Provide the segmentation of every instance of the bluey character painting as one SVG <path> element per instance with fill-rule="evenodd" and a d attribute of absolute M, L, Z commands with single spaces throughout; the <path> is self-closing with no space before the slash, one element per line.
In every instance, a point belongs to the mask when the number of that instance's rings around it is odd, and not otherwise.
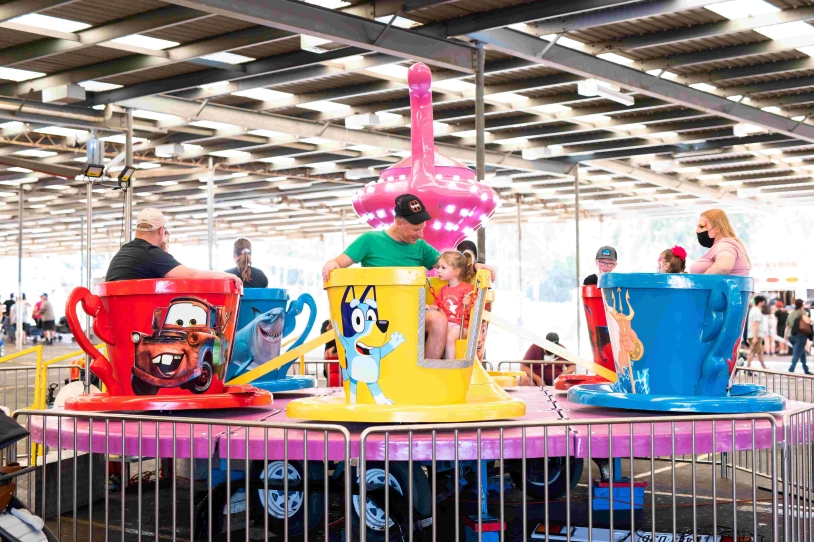
<path fill-rule="evenodd" d="M 378 384 L 381 365 L 384 358 L 406 341 L 400 332 L 394 332 L 387 338 L 389 321 L 379 319 L 379 314 L 375 286 L 367 286 L 361 296 L 357 297 L 354 286 L 348 286 L 343 296 L 341 308 L 342 325 L 334 321 L 334 327 L 337 331 L 337 337 L 344 351 L 344 365 L 342 375 L 349 385 L 350 404 L 357 404 L 357 383 L 366 384 L 376 404 L 394 404 L 386 396 Z"/>

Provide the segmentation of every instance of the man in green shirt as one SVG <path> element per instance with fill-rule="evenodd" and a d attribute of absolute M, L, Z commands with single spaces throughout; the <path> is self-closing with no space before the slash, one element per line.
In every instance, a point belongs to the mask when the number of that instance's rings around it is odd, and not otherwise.
<path fill-rule="evenodd" d="M 331 271 L 358 263 L 365 267 L 424 267 L 430 270 L 437 265 L 441 253 L 423 240 L 425 224 L 432 218 L 419 198 L 411 194 L 402 194 L 395 199 L 395 219 L 393 224 L 388 230 L 366 232 L 354 241 L 342 254 L 327 262 L 323 268 L 323 280 L 328 281 Z M 429 359 L 442 359 L 447 331 L 447 317 L 440 311 L 425 311 L 425 326 L 428 336 L 425 348 L 425 356 Z M 475 264 L 476 269 L 485 269 L 491 272 L 494 280 L 494 269 L 483 264 Z"/>

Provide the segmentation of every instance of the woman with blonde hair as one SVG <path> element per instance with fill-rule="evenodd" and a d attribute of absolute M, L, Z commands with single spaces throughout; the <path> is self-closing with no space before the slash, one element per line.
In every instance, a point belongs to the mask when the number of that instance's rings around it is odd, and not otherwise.
<path fill-rule="evenodd" d="M 693 263 L 690 269 L 690 273 L 699 274 L 715 274 L 749 276 L 751 269 L 751 263 L 744 244 L 737 236 L 725 212 L 719 209 L 711 209 L 701 213 L 698 221 L 696 231 L 699 244 L 708 250 L 704 255 Z"/>
<path fill-rule="evenodd" d="M 252 247 L 250 241 L 244 238 L 239 238 L 234 244 L 233 258 L 238 267 L 226 270 L 226 272 L 240 277 L 243 282 L 244 288 L 264 288 L 268 286 L 268 280 L 264 273 L 259 269 L 252 267 Z"/>

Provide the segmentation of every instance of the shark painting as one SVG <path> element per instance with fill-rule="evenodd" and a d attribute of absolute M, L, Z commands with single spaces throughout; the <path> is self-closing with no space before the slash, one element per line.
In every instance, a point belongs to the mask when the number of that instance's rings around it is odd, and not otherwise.
<path fill-rule="evenodd" d="M 255 318 L 247 325 L 236 332 L 235 337 L 228 378 L 232 378 L 275 358 L 280 355 L 282 337 L 286 331 L 285 311 L 281 308 L 275 308 L 262 314 L 255 309 Z"/>

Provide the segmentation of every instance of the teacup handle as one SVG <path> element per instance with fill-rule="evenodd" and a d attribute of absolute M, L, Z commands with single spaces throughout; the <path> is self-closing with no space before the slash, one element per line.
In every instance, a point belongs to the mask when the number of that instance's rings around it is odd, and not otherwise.
<path fill-rule="evenodd" d="M 103 307 L 101 298 L 93 294 L 85 287 L 77 287 L 70 293 L 66 305 L 66 318 L 68 325 L 81 349 L 93 359 L 89 369 L 99 377 L 111 395 L 123 395 L 121 384 L 114 378 L 112 366 L 108 359 L 98 350 L 94 346 L 82 329 L 76 313 L 76 306 L 81 302 L 84 311 L 93 318 L 93 331 L 101 340 L 109 345 L 114 345 L 109 314 Z"/>
<path fill-rule="evenodd" d="M 295 317 L 301 313 L 305 306 L 309 306 L 309 319 L 304 330 L 294 343 L 290 346 L 288 350 L 298 347 L 306 340 L 315 322 L 317 313 L 315 301 L 310 294 L 304 293 L 299 296 L 296 300 L 291 303 L 287 312 L 285 323 L 286 329 L 284 334 L 290 333 L 294 329 L 295 323 Z M 288 328 L 289 324 L 292 327 Z"/>
<path fill-rule="evenodd" d="M 742 320 L 735 317 L 741 313 L 742 307 L 741 292 L 736 282 L 731 279 L 722 277 L 711 290 L 705 313 L 701 341 L 706 342 L 715 341 L 701 368 L 701 377 L 696 389 L 696 395 L 703 396 L 721 396 L 725 394 L 729 376 L 729 365 L 726 359 L 733 352 L 731 343 L 724 344 L 724 338 L 732 336 L 742 324 Z"/>

